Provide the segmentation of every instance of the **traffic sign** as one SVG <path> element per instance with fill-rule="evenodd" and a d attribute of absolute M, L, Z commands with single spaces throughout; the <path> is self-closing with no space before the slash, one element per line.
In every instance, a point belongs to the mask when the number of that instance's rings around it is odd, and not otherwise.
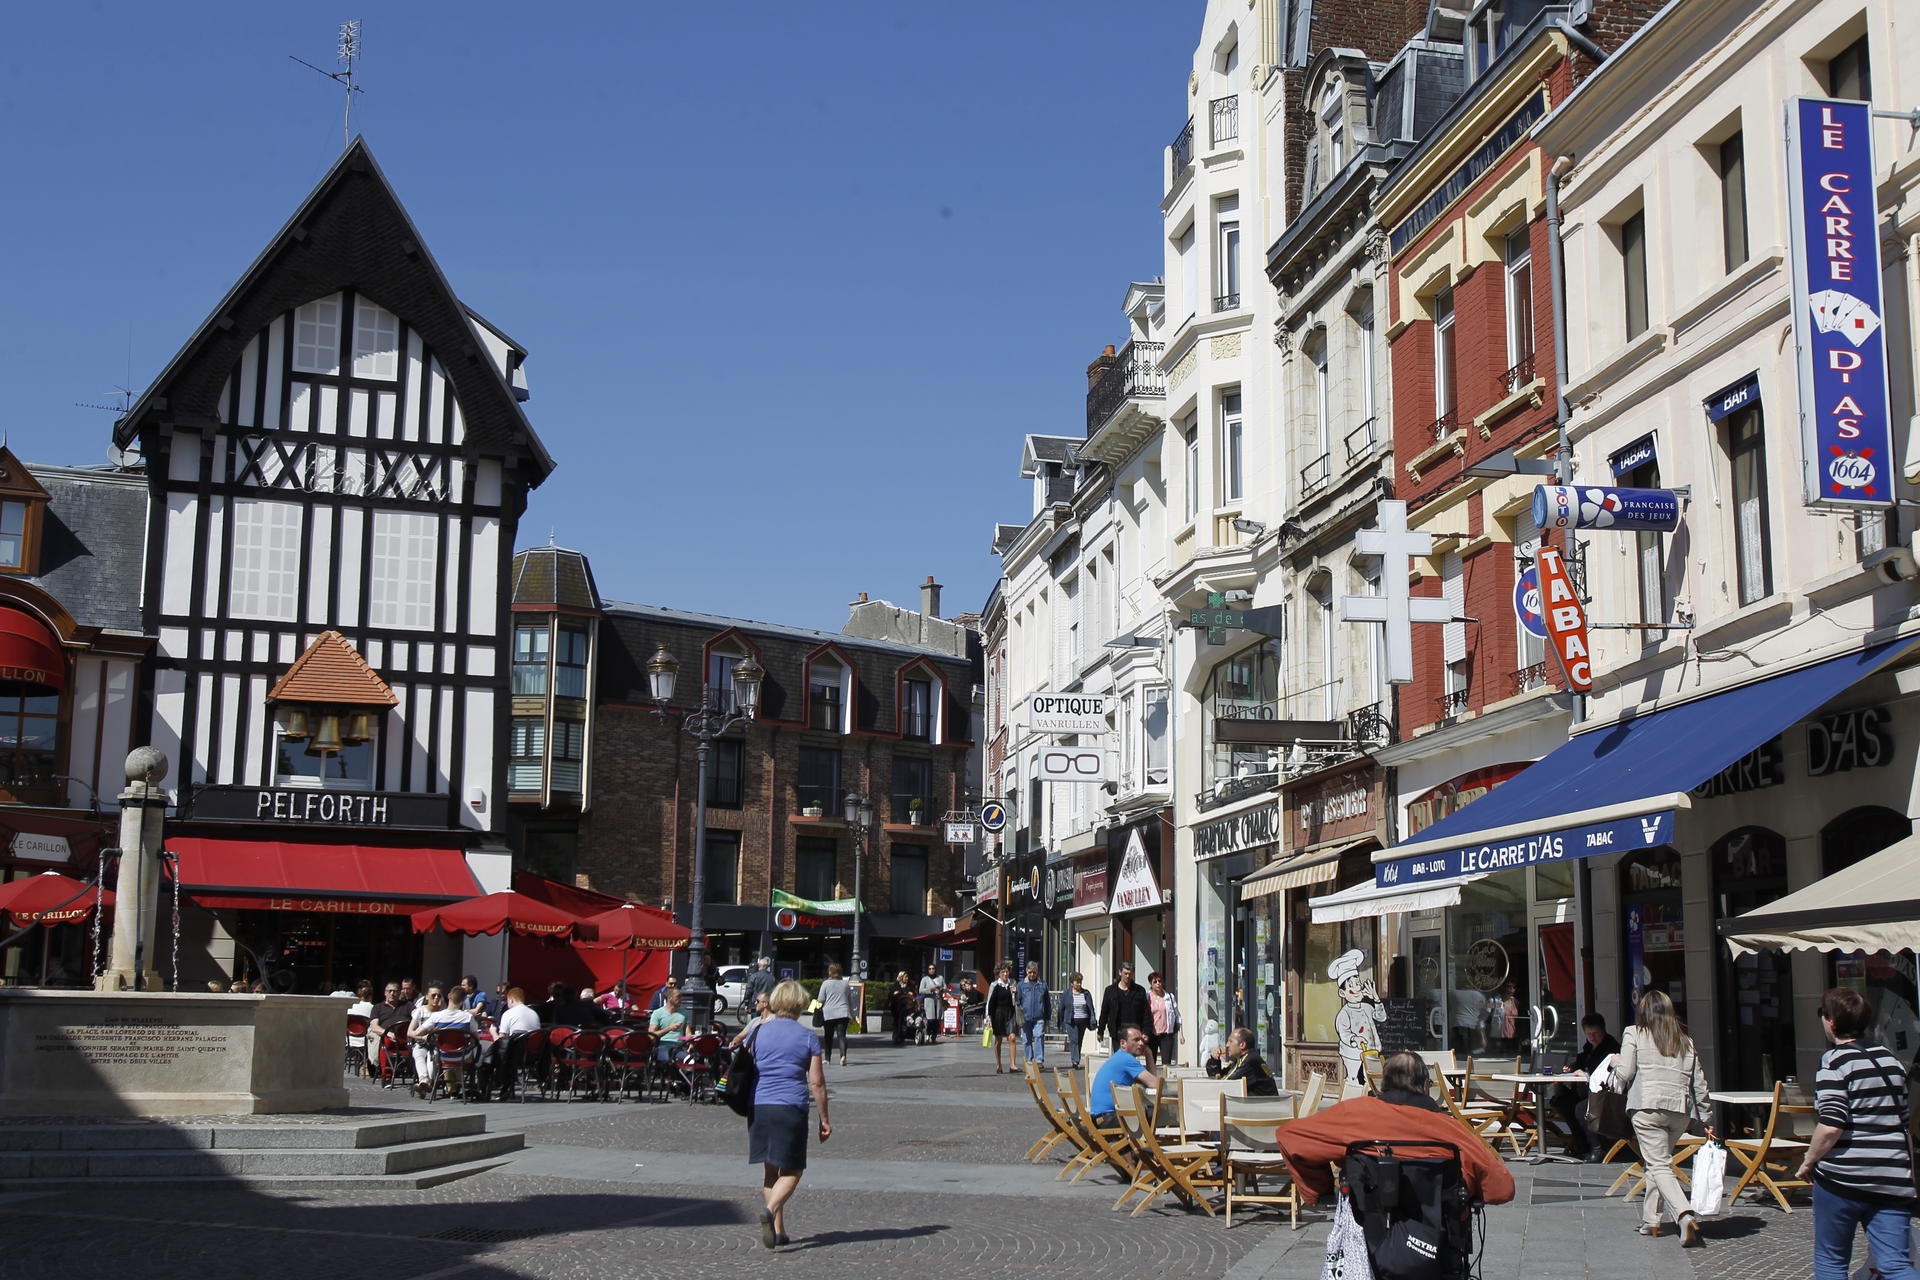
<path fill-rule="evenodd" d="M 1007 820 L 1007 811 L 1002 803 L 989 801 L 981 807 L 979 815 L 980 823 L 987 831 L 997 833 L 1005 827 Z"/>

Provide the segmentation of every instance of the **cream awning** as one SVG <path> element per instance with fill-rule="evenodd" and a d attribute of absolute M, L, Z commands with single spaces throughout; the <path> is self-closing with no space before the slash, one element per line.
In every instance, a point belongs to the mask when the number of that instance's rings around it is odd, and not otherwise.
<path fill-rule="evenodd" d="M 1857 863 L 1753 911 L 1718 922 L 1718 930 L 1735 955 L 1763 950 L 1870 951 L 1920 951 L 1920 835 L 1911 836 Z"/>
<path fill-rule="evenodd" d="M 1297 889 L 1328 883 L 1337 877 L 1340 859 L 1352 850 L 1378 844 L 1372 837 L 1366 837 L 1329 850 L 1320 850 L 1292 856 L 1278 861 L 1243 879 L 1239 884 L 1240 901 L 1246 901 L 1285 890 Z"/>
<path fill-rule="evenodd" d="M 1311 899 L 1312 924 L 1335 923 L 1459 905 L 1462 885 L 1484 878 L 1480 873 L 1442 881 L 1411 885 L 1380 886 L 1374 883 L 1364 883 L 1328 896 Z"/>

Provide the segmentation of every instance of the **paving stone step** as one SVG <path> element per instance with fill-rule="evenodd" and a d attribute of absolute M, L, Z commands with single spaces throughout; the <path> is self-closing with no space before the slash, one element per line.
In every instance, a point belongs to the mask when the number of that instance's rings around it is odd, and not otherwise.
<path fill-rule="evenodd" d="M 379 1176 L 407 1174 L 501 1156 L 524 1147 L 524 1133 L 508 1132 L 439 1138 L 367 1148 L 295 1148 L 291 1147 L 51 1150 L 0 1153 L 0 1181 L 21 1180 L 220 1177 L 252 1180 L 262 1177 L 297 1176 Z"/>
<path fill-rule="evenodd" d="M 184 1187 L 224 1185 L 243 1180 L 250 1187 L 272 1190 L 307 1190 L 333 1192 L 347 1190 L 418 1190 L 437 1186 L 509 1164 L 506 1159 L 492 1158 L 467 1161 L 404 1173 L 377 1175 L 350 1174 L 334 1175 L 250 1175 L 237 1179 L 232 1173 L 177 1176 L 114 1174 L 101 1176 L 21 1179 L 0 1176 L 0 1191 L 52 1191 L 117 1186 L 153 1186 Z"/>
<path fill-rule="evenodd" d="M 337 1124 L 249 1122 L 235 1123 L 205 1121 L 170 1124 L 0 1124 L 0 1156 L 10 1152 L 232 1149 L 368 1149 L 473 1135 L 486 1131 L 485 1113 L 448 1111 L 444 1113 L 418 1113 L 377 1120 L 347 1121 Z"/>

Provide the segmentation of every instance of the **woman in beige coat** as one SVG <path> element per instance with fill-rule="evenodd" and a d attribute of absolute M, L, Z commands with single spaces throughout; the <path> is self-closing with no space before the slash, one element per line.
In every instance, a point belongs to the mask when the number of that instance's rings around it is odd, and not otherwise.
<path fill-rule="evenodd" d="M 1703 1244 L 1688 1193 L 1673 1170 L 1674 1147 L 1697 1119 L 1710 1140 L 1716 1136 L 1709 1117 L 1709 1089 L 1694 1043 L 1675 1014 L 1671 1000 L 1663 991 L 1650 990 L 1639 1000 L 1637 1025 L 1627 1028 L 1612 1069 L 1613 1088 L 1627 1087 L 1627 1108 L 1646 1176 L 1640 1233 L 1651 1237 L 1662 1234 L 1662 1204 L 1674 1215 L 1685 1248 Z"/>

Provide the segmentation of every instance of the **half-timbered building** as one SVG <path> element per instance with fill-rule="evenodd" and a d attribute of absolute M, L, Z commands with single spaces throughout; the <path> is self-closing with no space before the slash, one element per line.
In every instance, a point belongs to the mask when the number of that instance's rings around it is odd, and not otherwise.
<path fill-rule="evenodd" d="M 457 298 L 363 141 L 356 140 L 115 429 L 116 443 L 144 454 L 150 502 L 140 623 L 155 639 L 150 704 L 136 734 L 170 756 L 181 801 L 167 840 L 183 895 L 183 982 L 258 970 L 301 992 L 459 964 L 485 971 L 498 940 L 428 941 L 424 955 L 405 918 L 422 905 L 509 887 L 512 859 L 503 841 L 509 560 L 528 493 L 553 466 L 525 416 L 524 350 Z"/>

